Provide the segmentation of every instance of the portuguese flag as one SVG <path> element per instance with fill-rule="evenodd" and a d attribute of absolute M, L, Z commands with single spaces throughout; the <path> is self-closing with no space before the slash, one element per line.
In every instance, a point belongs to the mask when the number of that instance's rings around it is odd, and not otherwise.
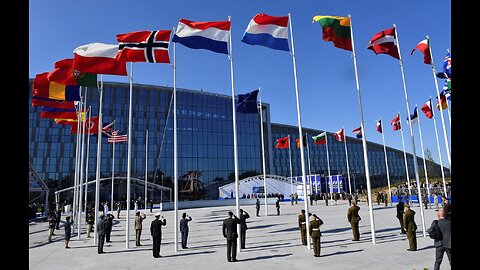
<path fill-rule="evenodd" d="M 332 41 L 335 47 L 350 51 L 352 51 L 351 31 L 350 26 L 350 17 L 330 16 L 315 16 L 313 19 L 314 22 L 318 22 L 323 28 L 323 40 L 329 42 L 327 41 Z"/>
<path fill-rule="evenodd" d="M 326 132 L 324 132 L 316 136 L 313 136 L 312 138 L 314 141 L 314 143 L 319 145 L 322 144 L 326 144 Z"/>

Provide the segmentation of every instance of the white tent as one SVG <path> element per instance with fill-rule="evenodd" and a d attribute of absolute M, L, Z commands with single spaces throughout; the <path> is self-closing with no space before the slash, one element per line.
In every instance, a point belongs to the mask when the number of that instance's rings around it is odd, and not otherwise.
<path fill-rule="evenodd" d="M 276 175 L 266 175 L 267 190 L 268 194 L 283 194 L 286 200 L 290 198 L 291 188 L 291 183 L 290 178 L 285 177 Z M 253 194 L 264 196 L 264 186 L 263 175 L 259 175 L 243 179 L 239 181 L 239 195 L 241 199 L 245 194 L 245 198 L 246 197 Z M 219 187 L 219 198 L 235 198 L 235 182 Z M 297 186 L 301 186 L 301 183 L 297 183 L 293 182 L 293 190 L 296 191 L 297 190 Z"/>

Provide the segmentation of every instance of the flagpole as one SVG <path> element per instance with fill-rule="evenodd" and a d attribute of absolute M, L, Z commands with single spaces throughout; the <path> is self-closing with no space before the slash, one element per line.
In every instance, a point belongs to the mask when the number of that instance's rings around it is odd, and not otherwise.
<path fill-rule="evenodd" d="M 144 200 L 145 212 L 147 212 L 147 201 L 148 203 L 147 196 L 147 185 L 148 167 L 148 129 L 146 129 L 146 145 L 145 152 L 146 150 L 145 159 L 145 185 Z"/>
<path fill-rule="evenodd" d="M 289 145 L 289 154 L 290 170 L 290 177 L 291 189 L 291 193 L 289 194 L 293 194 L 293 178 L 292 165 L 291 152 L 291 148 L 290 135 L 288 135 Z"/>
<path fill-rule="evenodd" d="M 451 128 L 451 116 L 449 103 L 447 98 L 445 98 L 446 100 L 447 108 L 447 112 L 449 120 L 449 124 Z"/>
<path fill-rule="evenodd" d="M 400 111 L 399 113 L 400 128 L 401 134 L 402 144 L 403 148 L 404 158 L 406 173 L 407 183 L 408 187 L 408 191 L 407 202 L 410 203 L 411 203 L 411 198 L 412 194 L 411 190 L 411 186 L 409 178 L 408 165 L 406 152 L 404 140 L 403 130 L 401 122 Z"/>
<path fill-rule="evenodd" d="M 326 154 L 327 160 L 328 176 L 329 180 L 330 196 L 330 200 L 332 206 L 333 204 L 333 187 L 331 174 L 329 158 L 328 138 L 328 135 L 326 131 L 325 130 L 326 144 Z"/>
<path fill-rule="evenodd" d="M 125 249 L 129 249 L 130 224 L 130 207 L 131 177 L 131 153 L 132 131 L 132 111 L 133 89 L 133 62 L 130 62 L 130 68 L 129 81 L 130 85 L 129 104 L 129 111 L 128 134 L 128 142 L 127 165 L 127 199 L 126 232 L 126 244 Z"/>
<path fill-rule="evenodd" d="M 351 190 L 351 186 L 350 171 L 349 166 L 348 153 L 347 144 L 346 139 L 347 141 L 347 136 L 345 136 L 345 130 L 344 133 L 344 143 L 345 149 L 346 161 L 347 171 L 349 187 L 349 193 L 352 194 Z M 342 128 L 343 130 L 345 129 L 343 128 Z"/>
<path fill-rule="evenodd" d="M 86 124 L 85 117 L 85 113 L 81 111 L 82 131 L 82 137 L 81 154 L 80 175 L 79 191 L 78 214 L 77 225 L 78 235 L 78 239 L 81 239 L 81 229 L 82 209 L 83 211 L 82 206 L 83 188 L 82 188 L 84 177 L 84 166 L 85 134 L 85 128 Z M 84 102 L 83 106 L 83 110 L 84 112 L 86 107 L 87 101 L 88 87 L 85 87 Z"/>
<path fill-rule="evenodd" d="M 84 203 L 85 215 L 87 216 L 88 214 L 86 210 L 87 210 L 88 189 L 88 179 L 89 159 L 89 150 L 90 140 L 91 118 L 91 106 L 89 106 L 89 117 L 88 115 L 89 120 L 87 140 L 86 158 L 85 173 L 85 186 Z"/>
<path fill-rule="evenodd" d="M 313 186 L 311 178 L 311 170 L 310 159 L 310 155 L 308 139 L 308 133 L 306 132 L 305 136 L 307 144 L 306 148 L 307 148 L 308 166 L 309 173 L 308 178 L 310 186 L 310 194 L 314 195 L 313 194 Z M 303 137 L 300 139 L 303 140 Z"/>
<path fill-rule="evenodd" d="M 372 202 L 371 189 L 370 177 L 368 160 L 366 139 L 366 135 L 364 122 L 363 117 L 363 111 L 362 107 L 360 89 L 358 75 L 358 71 L 356 59 L 356 54 L 354 44 L 353 27 L 350 13 L 348 16 L 350 20 L 351 33 L 352 45 L 352 51 L 354 62 L 356 85 L 358 97 L 359 106 L 361 122 L 362 140 L 363 148 L 364 152 L 365 172 L 368 196 L 369 207 L 370 221 L 372 239 L 372 243 L 375 244 L 376 242 L 375 235 L 375 231 L 373 211 L 373 206 Z"/>
<path fill-rule="evenodd" d="M 261 137 L 262 157 L 263 179 L 264 177 L 264 197 L 265 211 L 265 215 L 268 216 L 268 212 L 267 191 L 266 172 L 265 152 L 264 139 L 263 120 L 263 109 L 261 99 L 261 94 L 259 98 L 260 104 L 260 119 Z M 260 91 L 260 86 L 259 88 L 259 93 Z"/>
<path fill-rule="evenodd" d="M 176 84 L 176 44 L 174 41 L 173 46 L 173 53 L 174 57 L 173 70 L 173 77 L 174 75 L 173 82 L 174 86 L 173 93 L 173 100 L 174 122 L 173 120 L 174 142 L 174 175 L 174 251 L 178 253 L 178 194 L 179 196 L 178 187 L 178 163 L 177 146 L 178 142 L 177 131 L 177 107 Z M 237 206 L 238 204 L 238 185 L 237 187 Z M 173 27 L 173 32 L 174 34 L 177 28 Z"/>
<path fill-rule="evenodd" d="M 74 185 L 73 203 L 72 208 L 72 215 L 74 222 L 77 222 L 78 202 L 78 190 L 79 184 L 78 186 L 79 180 L 80 154 L 81 132 L 80 127 L 81 129 L 80 121 L 79 121 L 82 108 L 82 98 L 84 97 L 80 97 L 80 99 L 76 115 L 77 117 L 77 127 L 76 150 L 75 168 Z M 73 226 L 72 231 L 72 233 L 75 233 L 75 226 Z M 81 88 L 80 90 L 80 96 L 81 94 Z"/>
<path fill-rule="evenodd" d="M 112 171 L 111 188 L 111 207 L 113 211 L 114 195 L 114 176 L 115 168 L 115 140 L 113 140 L 112 147 Z M 113 123 L 112 127 L 112 131 L 115 131 L 115 123 Z M 100 130 L 97 132 L 101 132 L 104 130 Z"/>
<path fill-rule="evenodd" d="M 445 122 L 443 112 L 443 110 L 440 110 L 441 120 L 442 122 L 445 145 L 447 153 L 447 157 L 449 165 L 449 168 L 451 168 L 451 160 L 450 151 L 447 134 L 446 131 Z M 431 59 L 431 63 L 432 71 L 434 79 L 436 91 L 437 93 L 437 97 L 440 98 L 440 94 L 438 84 L 436 77 L 436 73 L 434 63 L 433 57 L 432 50 L 430 45 L 429 36 L 427 36 L 428 45 L 430 53 Z M 441 103 L 440 105 L 440 109 L 441 109 Z"/>
<path fill-rule="evenodd" d="M 305 210 L 307 214 L 307 220 L 308 222 L 308 215 L 309 211 L 306 186 L 306 178 L 304 157 L 303 146 L 302 126 L 301 121 L 300 104 L 299 97 L 298 84 L 297 73 L 295 53 L 294 43 L 294 39 L 292 27 L 291 13 L 288 13 L 291 39 L 292 51 L 291 55 L 292 55 L 294 74 L 295 87 L 296 99 L 297 110 L 298 126 L 300 142 L 300 147 L 302 151 L 300 151 L 301 157 L 302 178 L 303 182 L 303 192 L 305 196 L 304 198 Z M 310 235 L 309 230 L 310 224 L 306 221 L 307 243 L 307 249 L 311 250 L 310 241 Z"/>
<path fill-rule="evenodd" d="M 422 133 L 421 129 L 420 118 L 421 117 L 417 116 L 418 126 L 420 138 L 420 140 L 422 151 L 423 164 L 424 168 L 426 185 L 427 187 L 427 191 L 428 199 L 427 204 L 430 205 L 430 190 L 429 186 L 427 169 L 426 164 L 424 149 Z M 415 107 L 416 109 L 417 107 L 417 103 Z"/>
<path fill-rule="evenodd" d="M 99 205 L 100 185 L 100 181 L 101 159 L 101 147 L 102 131 L 101 133 L 102 127 L 102 120 L 103 86 L 103 74 L 101 74 L 101 78 L 99 96 L 99 118 L 98 123 L 97 146 L 97 151 L 96 174 L 95 198 L 95 212 L 94 217 L 95 221 L 94 228 L 94 244 L 97 244 L 98 234 L 97 226 L 99 217 L 98 215 L 99 211 Z M 127 228 L 129 227 L 127 221 Z"/>
<path fill-rule="evenodd" d="M 443 164 L 441 150 L 438 135 L 437 127 L 436 122 L 436 116 L 437 115 L 433 114 L 433 121 L 436 139 L 437 143 L 437 147 L 441 169 L 442 181 L 443 179 L 444 193 L 446 197 L 447 195 L 446 183 L 443 166 Z M 430 106 L 432 106 L 431 101 L 431 95 L 430 98 Z M 433 109 L 432 107 L 432 112 L 434 112 Z"/>
<path fill-rule="evenodd" d="M 238 163 L 237 139 L 236 115 L 235 97 L 234 80 L 233 55 L 232 50 L 232 37 L 231 39 L 232 33 L 230 28 L 229 43 L 229 56 L 231 72 L 231 83 L 232 105 L 232 112 L 233 128 L 234 150 L 234 167 L 235 175 L 236 197 L 236 214 L 238 218 L 240 216 L 239 207 L 239 186 Z M 237 247 L 238 251 L 242 251 L 241 250 L 240 236 L 237 240 Z M 241 234 L 240 229 L 240 223 L 237 226 L 237 232 L 239 236 Z M 228 21 L 231 22 L 231 16 L 228 16 Z"/>
<path fill-rule="evenodd" d="M 391 187 L 389 174 L 388 161 L 387 155 L 386 146 L 384 135 L 383 123 L 380 118 L 381 127 L 382 133 L 382 138 L 384 149 L 384 153 L 386 169 L 387 179 L 389 191 L 390 204 L 392 205 L 392 200 Z M 403 139 L 403 136 L 402 137 Z"/>
<path fill-rule="evenodd" d="M 420 205 L 420 208 L 422 224 L 423 236 L 426 237 L 426 233 L 423 204 L 422 202 L 421 189 L 419 179 L 419 173 L 418 168 L 416 151 L 413 133 L 413 130 L 411 121 L 408 121 L 411 140 L 412 148 L 413 159 L 415 175 L 417 185 L 418 195 L 418 201 Z M 399 41 L 398 33 L 397 32 L 396 25 L 394 24 L 395 33 L 398 49 L 399 56 L 399 60 L 402 76 L 404 92 L 408 118 L 411 114 L 408 102 L 408 98 L 405 79 L 403 63 L 401 56 Z"/>

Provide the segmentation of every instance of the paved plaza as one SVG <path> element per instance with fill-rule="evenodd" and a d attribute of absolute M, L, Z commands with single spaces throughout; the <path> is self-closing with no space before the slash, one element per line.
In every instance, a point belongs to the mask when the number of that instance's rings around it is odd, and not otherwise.
<path fill-rule="evenodd" d="M 255 217 L 255 205 L 241 206 L 252 217 L 246 221 L 249 228 L 247 232 L 246 249 L 237 254 L 238 262 L 228 263 L 226 257 L 226 242 L 221 232 L 222 224 L 229 210 L 235 212 L 235 207 L 214 207 L 179 210 L 179 218 L 184 211 L 194 219 L 189 224 L 188 249 L 182 250 L 179 242 L 179 251 L 175 253 L 173 242 L 173 211 L 162 212 L 167 224 L 163 229 L 162 243 L 160 254 L 164 257 L 156 259 L 152 257 L 152 242 L 150 234 L 150 224 L 154 217 L 148 210 L 147 217 L 144 221 L 141 242 L 143 246 L 135 247 L 134 214 L 130 219 L 130 249 L 125 248 L 125 211 L 121 212 L 120 219 L 115 219 L 111 239 L 113 243 L 105 243 L 104 254 L 98 254 L 92 238 L 86 238 L 86 225 L 82 230 L 82 239 L 78 240 L 75 233 L 72 237 L 69 250 L 64 248 L 63 216 L 59 231 L 55 230 L 54 242 L 48 243 L 48 222 L 40 222 L 29 225 L 29 268 L 37 270 L 74 269 L 223 269 L 258 269 L 253 267 L 266 267 L 273 269 L 368 269 L 422 270 L 426 268 L 433 269 L 435 253 L 432 239 L 422 236 L 421 214 L 417 204 L 412 208 L 416 213 L 418 251 L 414 252 L 407 251 L 408 243 L 405 235 L 401 235 L 396 213 L 395 204 L 387 207 L 374 203 L 377 245 L 372 245 L 368 208 L 365 202 L 359 203 L 361 220 L 360 225 L 361 240 L 356 242 L 351 241 L 352 233 L 347 218 L 348 201 L 338 201 L 337 205 L 326 206 L 323 200 L 309 207 L 310 213 L 315 213 L 325 222 L 321 227 L 321 257 L 313 257 L 313 251 L 302 246 L 298 224 L 298 215 L 304 206 L 303 201 L 293 206 L 288 202 L 281 202 L 281 215 L 277 217 L 274 205 L 269 206 L 269 215 L 265 216 L 264 205 L 261 206 L 260 217 Z M 425 214 L 426 229 L 436 217 L 435 209 L 426 209 Z M 440 269 L 450 269 L 446 254 Z"/>

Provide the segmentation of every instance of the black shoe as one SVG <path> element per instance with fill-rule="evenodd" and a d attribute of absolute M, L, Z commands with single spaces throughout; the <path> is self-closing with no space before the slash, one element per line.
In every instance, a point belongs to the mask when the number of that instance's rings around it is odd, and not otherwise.
<path fill-rule="evenodd" d="M 108 243 L 113 242 L 111 241 L 105 241 Z"/>
<path fill-rule="evenodd" d="M 98 254 L 102 254 L 106 252 L 100 251 L 102 252 L 98 252 Z"/>
<path fill-rule="evenodd" d="M 238 260 L 237 259 L 233 259 L 232 262 L 237 262 Z"/>
<path fill-rule="evenodd" d="M 232 262 L 232 260 L 230 259 L 226 259 L 229 261 L 227 262 Z"/>

